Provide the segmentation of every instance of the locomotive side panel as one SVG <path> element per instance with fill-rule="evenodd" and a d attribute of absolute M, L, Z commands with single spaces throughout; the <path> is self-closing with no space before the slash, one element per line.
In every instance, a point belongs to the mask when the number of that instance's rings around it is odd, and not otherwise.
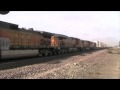
<path fill-rule="evenodd" d="M 92 42 L 90 42 L 90 49 L 95 49 L 96 45 L 96 43 Z"/>
<path fill-rule="evenodd" d="M 40 48 L 42 43 L 41 44 L 43 37 L 41 34 L 34 33 L 28 32 L 30 31 L 24 32 L 26 31 L 19 30 L 5 29 L 1 28 L 0 31 L 0 37 L 9 38 L 9 39 L 11 43 L 11 44 L 10 48 L 13 49 L 22 49 L 22 48 L 26 49 L 29 48 L 27 49 L 32 48 Z"/>

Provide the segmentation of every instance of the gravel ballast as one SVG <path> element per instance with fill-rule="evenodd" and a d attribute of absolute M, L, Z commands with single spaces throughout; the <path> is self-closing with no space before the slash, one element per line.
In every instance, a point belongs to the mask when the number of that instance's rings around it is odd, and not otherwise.
<path fill-rule="evenodd" d="M 24 66 L 19 67 L 10 69 L 6 69 L 4 70 L 0 69 L 0 78 L 3 79 L 85 79 L 108 78 L 106 79 L 113 78 L 120 78 L 120 73 L 119 75 L 120 69 L 119 65 L 120 61 L 120 55 L 118 54 L 112 54 L 107 52 L 107 50 L 100 50 L 98 51 L 97 51 L 86 53 L 79 54 L 72 56 L 51 61 L 39 63 L 31 64 Z"/>

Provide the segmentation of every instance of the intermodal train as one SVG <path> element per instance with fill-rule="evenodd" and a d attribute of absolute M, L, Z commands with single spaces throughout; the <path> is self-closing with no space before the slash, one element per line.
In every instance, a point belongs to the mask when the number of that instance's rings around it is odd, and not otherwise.
<path fill-rule="evenodd" d="M 76 52 L 86 50 L 92 50 L 102 48 L 106 48 L 106 45 L 102 43 L 98 42 L 93 42 L 85 40 L 82 40 L 78 38 L 73 37 L 69 37 L 66 35 L 64 35 L 53 33 L 42 31 L 37 31 L 32 29 L 34 28 L 27 29 L 23 28 L 19 28 L 17 24 L 14 24 L 6 22 L 0 21 L 0 59 L 10 59 L 14 58 L 29 57 L 35 56 L 54 55 L 68 53 L 72 52 Z"/>

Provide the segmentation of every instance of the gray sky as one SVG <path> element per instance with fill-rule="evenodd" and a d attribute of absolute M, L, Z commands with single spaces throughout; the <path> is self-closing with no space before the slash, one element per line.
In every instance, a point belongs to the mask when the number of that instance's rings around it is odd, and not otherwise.
<path fill-rule="evenodd" d="M 105 43 L 112 46 L 117 45 L 120 39 L 120 11 L 12 11 L 8 14 L 4 15 L 0 15 L 0 20 L 17 24 L 19 24 L 19 27 L 33 28 L 36 30 L 51 32 L 56 33 L 62 34 L 70 36 L 75 37 L 86 40 L 95 41 L 97 40 Z"/>

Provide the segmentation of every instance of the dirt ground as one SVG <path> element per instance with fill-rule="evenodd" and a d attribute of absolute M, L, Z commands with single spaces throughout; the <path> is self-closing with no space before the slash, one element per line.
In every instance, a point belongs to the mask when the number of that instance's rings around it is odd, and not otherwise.
<path fill-rule="evenodd" d="M 0 70 L 0 78 L 3 79 L 120 79 L 120 49 L 111 49 L 107 50 L 107 49 L 105 50 L 101 50 L 89 53 L 85 53 L 77 55 L 72 56 L 68 58 L 59 59 L 54 61 L 51 61 L 43 63 L 39 63 L 31 65 L 23 66 L 16 68 L 4 70 Z"/>
<path fill-rule="evenodd" d="M 36 78 L 42 78 L 63 79 L 119 79 L 120 77 L 120 50 L 116 49 L 108 49 L 110 50 L 106 50 L 97 54 L 95 55 L 97 56 L 93 56 L 86 59 L 82 61 L 75 62 L 74 64 L 67 65 L 60 69 L 50 73 L 50 72 L 45 75 L 46 76 L 41 75 Z"/>

